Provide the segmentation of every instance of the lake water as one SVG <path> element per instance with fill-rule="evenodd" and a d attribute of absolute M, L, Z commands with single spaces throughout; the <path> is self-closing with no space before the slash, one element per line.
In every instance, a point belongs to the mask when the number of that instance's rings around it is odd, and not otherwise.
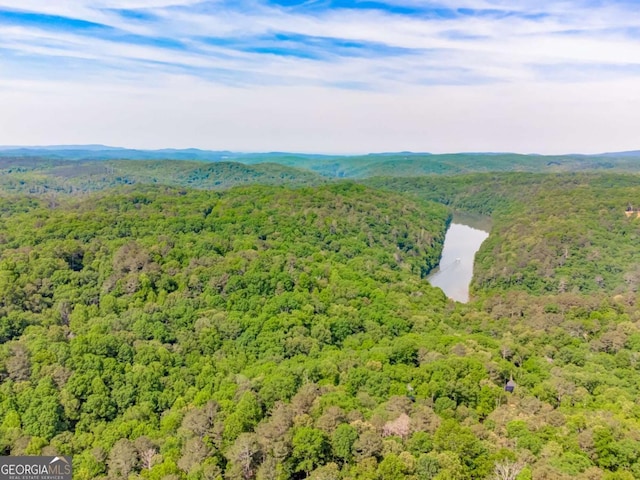
<path fill-rule="evenodd" d="M 427 277 L 432 286 L 440 287 L 449 298 L 464 303 L 469 302 L 469 287 L 472 279 L 475 255 L 483 242 L 489 236 L 490 224 L 488 219 L 480 217 L 473 217 L 465 215 L 455 215 L 446 233 L 440 265 Z"/>

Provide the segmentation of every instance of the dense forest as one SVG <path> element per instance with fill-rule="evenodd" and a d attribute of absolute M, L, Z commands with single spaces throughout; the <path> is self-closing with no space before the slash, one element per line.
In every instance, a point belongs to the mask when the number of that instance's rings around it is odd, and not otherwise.
<path fill-rule="evenodd" d="M 247 165 L 235 162 L 223 162 L 207 163 L 191 161 L 163 161 L 141 160 L 137 161 L 123 160 L 76 162 L 67 160 L 51 159 L 45 157 L 9 158 L 0 156 L 0 190 L 6 193 L 22 193 L 40 195 L 78 194 L 102 190 L 119 186 L 139 184 L 149 185 L 181 186 L 190 188 L 223 190 L 233 186 L 258 184 L 275 186 L 284 184 L 301 186 L 320 185 L 328 180 L 313 172 L 272 163 L 262 163 L 254 165 Z"/>
<path fill-rule="evenodd" d="M 142 177 L 132 185 L 83 189 L 73 182 L 87 173 L 67 174 L 74 188 L 29 190 L 35 171 L 5 171 L 1 184 L 14 186 L 0 196 L 0 454 L 72 454 L 75 479 L 318 479 L 388 480 L 545 479 L 622 480 L 640 478 L 640 315 L 636 308 L 640 255 L 634 248 L 640 232 L 640 219 L 625 216 L 626 204 L 640 202 L 639 178 L 634 175 L 501 173 L 366 179 L 367 186 L 346 182 L 324 182 L 308 171 L 290 178 L 291 186 L 252 185 L 211 192 L 228 172 L 211 174 L 211 181 L 188 186 L 183 183 L 193 170 L 207 171 L 209 164 L 166 163 L 166 168 L 142 161 L 128 168 L 156 169 L 157 183 Z M 478 254 L 473 303 L 453 303 L 424 279 L 438 262 L 446 229 L 455 209 L 491 215 L 494 228 Z M 173 186 L 160 185 L 182 168 L 185 176 Z M 517 384 L 513 393 L 504 391 L 508 379 Z M 238 183 L 252 183 L 238 172 Z"/>
<path fill-rule="evenodd" d="M 312 186 L 343 179 L 364 180 L 374 177 L 400 178 L 430 175 L 456 176 L 477 173 L 522 172 L 559 174 L 593 172 L 640 173 L 640 151 L 595 155 L 527 155 L 508 153 L 472 153 L 438 154 L 403 152 L 353 156 L 325 155 L 274 152 L 270 153 L 245 153 L 191 149 L 181 150 L 135 150 L 98 146 L 72 147 L 24 148 L 0 148 L 0 190 L 7 192 L 37 194 L 90 192 L 123 185 L 140 184 L 153 184 L 219 190 L 239 185 L 259 184 L 268 185 Z"/>
<path fill-rule="evenodd" d="M 520 291 L 538 295 L 569 292 L 579 294 L 605 293 L 624 296 L 633 302 L 640 283 L 640 250 L 636 247 L 640 236 L 640 221 L 637 216 L 627 217 L 624 212 L 629 206 L 640 205 L 640 177 L 635 175 L 582 173 L 578 174 L 546 175 L 518 173 L 492 173 L 450 177 L 378 178 L 367 180 L 370 185 L 411 194 L 419 198 L 435 201 L 457 209 L 489 215 L 493 218 L 492 235 L 483 245 L 477 258 L 474 288 L 485 295 L 497 292 Z"/>

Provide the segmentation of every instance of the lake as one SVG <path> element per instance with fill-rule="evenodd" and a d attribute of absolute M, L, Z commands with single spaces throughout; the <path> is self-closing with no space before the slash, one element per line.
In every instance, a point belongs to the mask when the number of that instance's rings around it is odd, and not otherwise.
<path fill-rule="evenodd" d="M 431 285 L 441 288 L 449 298 L 464 303 L 469 302 L 469 287 L 473 276 L 474 260 L 476 253 L 485 239 L 489 236 L 490 220 L 485 217 L 478 217 L 462 214 L 456 214 L 446 233 L 441 260 L 439 265 L 427 278 Z"/>

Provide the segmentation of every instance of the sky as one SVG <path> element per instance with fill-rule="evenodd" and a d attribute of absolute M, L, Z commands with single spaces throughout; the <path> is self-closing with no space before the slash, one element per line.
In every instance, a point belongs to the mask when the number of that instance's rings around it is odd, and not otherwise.
<path fill-rule="evenodd" d="M 509 151 L 523 153 L 591 153 L 640 149 L 640 10 L 637 0 L 569 0 L 548 2 L 539 0 L 233 0 L 0 0 L 0 145 L 103 144 L 134 148 L 195 148 L 243 151 L 290 151 L 323 153 Z"/>

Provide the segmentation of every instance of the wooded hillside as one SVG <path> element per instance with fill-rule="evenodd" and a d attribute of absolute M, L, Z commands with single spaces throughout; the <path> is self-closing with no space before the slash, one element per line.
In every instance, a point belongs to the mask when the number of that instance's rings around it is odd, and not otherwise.
<path fill-rule="evenodd" d="M 640 477 L 640 319 L 632 286 L 609 286 L 619 260 L 606 245 L 620 228 L 634 239 L 636 225 L 616 207 L 618 200 L 637 191 L 624 177 L 531 177 L 521 175 L 453 178 L 440 184 L 433 179 L 384 184 L 404 194 L 376 190 L 349 183 L 298 189 L 256 186 L 214 192 L 154 186 L 125 187 L 88 196 L 4 196 L 0 202 L 0 454 L 72 454 L 75 478 L 220 479 L 475 479 L 504 478 L 533 479 L 630 479 Z M 494 253 L 546 242 L 546 234 L 566 222 L 571 249 L 586 231 L 593 249 L 602 248 L 599 265 L 612 266 L 612 277 L 586 291 L 577 282 L 563 292 L 531 284 L 488 280 L 491 265 L 509 266 L 510 257 Z M 455 305 L 423 279 L 439 258 L 450 209 L 426 200 L 494 215 L 494 233 L 481 252 L 477 303 Z M 571 283 L 589 279 L 589 259 L 572 262 Z M 522 234 L 537 239 L 524 242 L 508 232 L 526 226 L 522 211 L 536 222 Z M 573 189 L 580 200 L 575 206 L 559 201 Z M 517 383 L 513 395 L 503 389 L 509 378 Z M 618 246 L 632 256 L 631 239 Z M 556 276 L 542 277 L 543 285 L 555 285 Z M 600 214 L 582 225 L 594 207 Z"/>

